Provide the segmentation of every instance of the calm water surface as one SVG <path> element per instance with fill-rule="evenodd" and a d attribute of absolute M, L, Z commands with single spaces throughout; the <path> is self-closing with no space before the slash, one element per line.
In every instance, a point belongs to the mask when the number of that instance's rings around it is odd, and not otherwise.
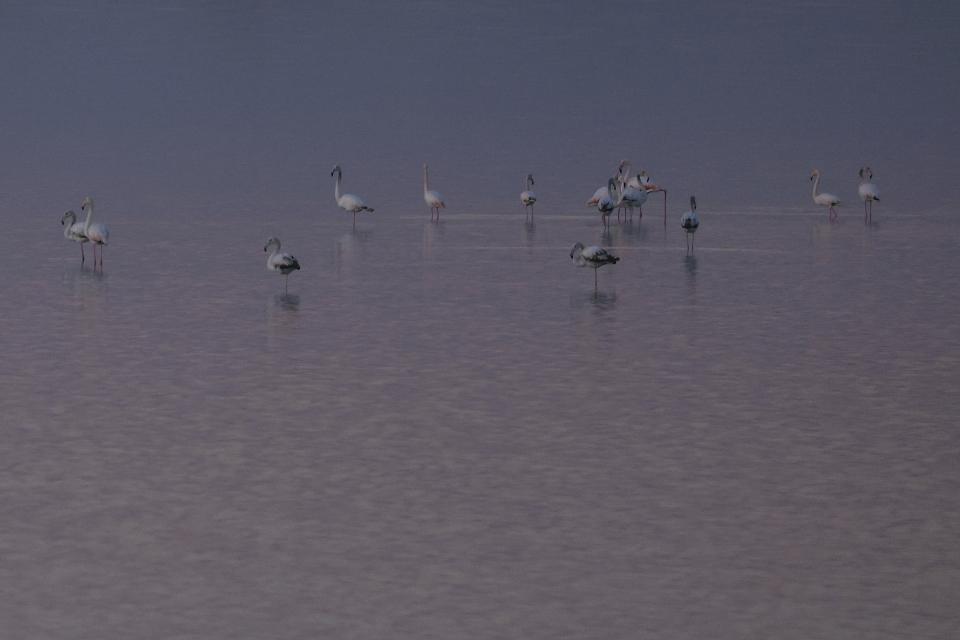
<path fill-rule="evenodd" d="M 666 231 L 655 212 L 603 235 L 593 215 L 542 213 L 529 225 L 517 209 L 448 215 L 436 226 L 421 211 L 379 212 L 351 229 L 348 217 L 329 212 L 276 215 L 184 210 L 151 219 L 102 214 L 115 234 L 101 273 L 79 267 L 79 248 L 61 237 L 56 215 L 25 218 L 2 255 L 0 397 L 4 444 L 0 451 L 0 567 L 2 636 L 13 638 L 637 638 L 953 638 L 958 632 L 958 439 L 960 347 L 956 226 L 945 218 L 876 212 L 868 228 L 853 207 L 833 226 L 821 215 L 782 211 L 712 212 L 705 206 L 695 256 L 686 256 L 675 212 Z M 612 245 L 623 261 L 602 271 L 596 295 L 591 271 L 574 268 L 566 254 L 574 240 Z M 264 270 L 263 241 L 276 233 L 304 265 L 282 295 L 282 278 Z"/>

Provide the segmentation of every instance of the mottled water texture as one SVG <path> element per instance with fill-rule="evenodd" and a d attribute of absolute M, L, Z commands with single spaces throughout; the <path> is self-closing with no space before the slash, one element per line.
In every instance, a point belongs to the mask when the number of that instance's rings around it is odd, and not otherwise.
<path fill-rule="evenodd" d="M 892 3 L 805 4 L 623 3 L 317 4 L 47 5 L 0 3 L 0 68 L 4 73 L 0 217 L 5 223 L 0 265 L 0 637 L 57 639 L 474 638 L 948 639 L 957 637 L 960 519 L 958 229 L 950 204 L 957 165 L 956 95 L 955 5 Z M 625 156 L 671 190 L 666 229 L 656 195 L 640 220 L 605 231 L 583 203 Z M 102 271 L 81 267 L 78 246 L 62 238 L 59 217 L 89 194 L 112 232 Z M 843 201 L 838 225 L 812 207 L 807 177 L 815 164 Z M 275 234 L 302 263 L 283 295 L 283 278 L 265 270 L 264 241 Z M 608 246 L 623 259 L 598 274 L 573 266 L 568 254 L 575 241 Z M 357 222 L 334 206 L 331 166 L 344 166 L 344 187 L 377 209 Z M 882 197 L 868 226 L 855 199 L 857 168 L 872 164 Z M 420 199 L 421 162 L 449 204 L 436 225 Z M 678 218 L 696 193 L 702 224 L 688 256 Z M 525 223 L 518 195 L 531 171 L 539 197 L 533 223 Z"/>

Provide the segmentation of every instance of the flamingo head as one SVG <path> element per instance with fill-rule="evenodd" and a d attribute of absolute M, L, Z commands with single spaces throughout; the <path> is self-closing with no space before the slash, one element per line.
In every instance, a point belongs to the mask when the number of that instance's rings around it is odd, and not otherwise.
<path fill-rule="evenodd" d="M 815 168 L 814 168 L 811 173 L 811 174 L 809 178 L 811 181 L 820 176 L 820 170 Z"/>
<path fill-rule="evenodd" d="M 270 237 L 267 241 L 264 247 L 264 252 L 267 252 L 270 248 L 274 246 L 279 249 L 281 245 L 280 240 L 276 237 Z"/>
<path fill-rule="evenodd" d="M 535 185 L 534 179 L 532 174 L 528 174 L 527 177 L 527 181 L 528 181 L 530 185 Z"/>
<path fill-rule="evenodd" d="M 63 214 L 61 220 L 61 224 L 64 225 L 66 224 L 66 221 L 70 220 L 71 224 L 76 219 L 76 215 L 73 210 L 69 210 Z"/>
<path fill-rule="evenodd" d="M 697 206 L 695 196 L 691 196 L 690 199 L 690 203 L 691 211 L 696 211 Z"/>
<path fill-rule="evenodd" d="M 81 206 L 81 210 L 84 211 L 88 208 L 92 208 L 94 203 L 92 197 L 88 196 L 83 199 Z"/>
<path fill-rule="evenodd" d="M 333 168 L 330 175 L 332 176 L 338 173 L 342 174 L 341 166 L 338 164 L 333 167 Z"/>
<path fill-rule="evenodd" d="M 573 246 L 570 252 L 570 258 L 576 260 L 580 255 L 585 246 L 580 242 L 576 242 Z"/>

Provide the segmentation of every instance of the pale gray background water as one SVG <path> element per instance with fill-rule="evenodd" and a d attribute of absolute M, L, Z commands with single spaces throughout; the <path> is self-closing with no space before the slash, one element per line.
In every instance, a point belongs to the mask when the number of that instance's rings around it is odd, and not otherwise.
<path fill-rule="evenodd" d="M 960 633 L 957 396 L 960 350 L 955 287 L 959 236 L 949 204 L 957 165 L 955 7 L 898 3 L 729 8 L 685 4 L 535 5 L 342 5 L 325 10 L 292 5 L 2 5 L 0 9 L 0 60 L 5 80 L 0 208 L 8 242 L 0 257 L 0 422 L 0 636 L 14 638 L 697 638 L 954 638 Z M 623 156 L 672 187 L 669 227 L 652 205 L 643 220 L 602 233 L 594 216 L 580 205 Z M 78 247 L 62 239 L 59 215 L 89 192 L 114 233 L 102 273 L 80 268 Z M 379 209 L 355 228 L 333 205 L 329 166 L 344 163 L 346 185 Z M 611 245 L 624 260 L 601 272 L 597 295 L 589 271 L 574 269 L 566 254 L 575 240 Z M 811 208 L 806 177 L 814 162 L 825 171 L 825 186 L 848 201 L 836 226 Z M 304 264 L 282 296 L 282 278 L 264 270 L 263 241 L 274 233 Z M 884 198 L 865 227 L 855 202 L 857 166 L 873 163 Z M 427 158 L 451 208 L 434 226 L 420 201 L 419 164 Z M 677 222 L 686 194 L 696 189 L 704 222 L 694 257 L 686 257 Z M 525 225 L 516 198 L 525 172 L 535 172 L 541 197 L 535 224 Z"/>

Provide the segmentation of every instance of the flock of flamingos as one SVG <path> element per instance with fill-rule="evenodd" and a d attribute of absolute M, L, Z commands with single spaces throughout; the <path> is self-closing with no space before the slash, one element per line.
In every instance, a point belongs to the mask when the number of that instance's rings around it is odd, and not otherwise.
<path fill-rule="evenodd" d="M 629 160 L 622 160 L 607 184 L 597 189 L 586 205 L 595 209 L 600 213 L 602 225 L 609 226 L 609 215 L 616 211 L 619 219 L 632 220 L 633 210 L 638 209 L 642 218 L 642 207 L 651 193 L 663 192 L 664 224 L 667 216 L 667 190 L 653 182 L 644 170 L 633 175 Z M 81 248 L 81 264 L 85 263 L 84 243 L 90 242 L 93 246 L 94 268 L 103 267 L 103 247 L 109 243 L 110 229 L 102 222 L 93 222 L 94 202 L 88 195 L 81 203 L 81 211 L 86 213 L 85 222 L 79 222 L 73 209 L 63 214 L 61 221 L 66 239 L 79 243 Z M 570 251 L 570 257 L 578 267 L 589 267 L 595 270 L 595 290 L 597 286 L 597 269 L 608 264 L 617 264 L 619 258 L 601 246 L 585 246 L 578 241 Z M 292 254 L 280 251 L 281 243 L 277 237 L 270 237 L 263 248 L 267 254 L 267 270 L 285 275 L 284 288 L 286 292 L 289 273 L 300 269 L 300 264 Z M 356 195 L 341 193 L 342 171 L 340 165 L 335 165 L 330 176 L 336 176 L 334 192 L 336 203 L 340 208 L 353 215 L 354 227 L 357 213 L 375 211 Z M 860 168 L 859 198 L 863 201 L 865 222 L 872 220 L 872 203 L 879 200 L 879 190 L 872 180 L 873 174 L 869 165 Z M 828 208 L 830 221 L 835 221 L 840 200 L 836 195 L 819 192 L 821 173 L 815 168 L 809 178 L 813 182 L 812 197 L 815 204 Z M 431 221 L 439 221 L 441 211 L 446 205 L 442 195 L 429 187 L 428 165 L 423 164 L 423 197 L 431 213 Z M 688 254 L 693 250 L 693 238 L 700 224 L 696 209 L 696 198 L 690 196 L 690 209 L 681 216 L 680 224 L 685 233 Z M 534 179 L 532 174 L 527 174 L 520 197 L 526 216 L 532 217 L 537 197 L 533 189 Z M 99 258 L 96 247 L 100 247 Z"/>

